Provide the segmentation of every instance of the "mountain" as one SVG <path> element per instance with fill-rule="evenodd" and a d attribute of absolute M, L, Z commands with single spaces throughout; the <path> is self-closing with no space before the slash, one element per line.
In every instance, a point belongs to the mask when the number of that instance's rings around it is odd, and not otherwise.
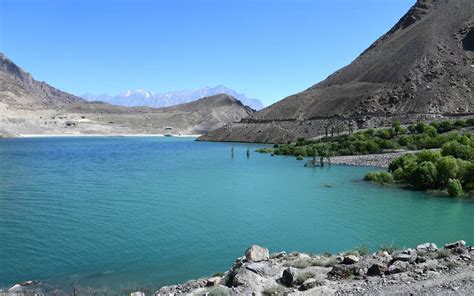
<path fill-rule="evenodd" d="M 255 110 L 260 110 L 264 108 L 263 104 L 257 99 L 253 99 L 249 98 L 244 95 L 222 85 L 219 85 L 215 87 L 207 87 L 195 90 L 187 90 L 161 93 L 157 93 L 141 89 L 133 90 L 128 90 L 117 95 L 112 96 L 107 94 L 98 95 L 90 94 L 86 94 L 82 95 L 83 98 L 90 101 L 101 101 L 116 105 L 126 106 L 130 107 L 135 106 L 146 106 L 158 108 L 171 106 L 190 102 L 205 97 L 221 94 L 227 94 L 241 101 L 243 104 L 248 106 Z"/>
<path fill-rule="evenodd" d="M 24 71 L 10 60 L 4 54 L 0 53 L 0 103 L 7 104 L 12 107 L 30 110 L 52 108 L 66 104 L 84 102 L 84 100 L 80 98 L 57 89 L 45 83 L 34 80 L 31 74 Z"/>
<path fill-rule="evenodd" d="M 302 137 L 309 138 L 323 134 L 327 126 L 344 129 L 351 125 L 360 128 L 385 125 L 394 120 L 406 122 L 453 116 L 473 114 L 474 110 L 473 90 L 474 80 L 474 20 L 473 16 L 474 0 L 419 0 L 393 28 L 374 43 L 350 64 L 332 74 L 325 80 L 297 94 L 288 97 L 256 113 L 236 124 L 232 124 L 201 138 L 201 140 L 222 141 L 284 142 Z"/>
<path fill-rule="evenodd" d="M 55 88 L 44 82 L 37 81 L 28 73 L 24 71 L 4 55 L 0 53 L 0 134 L 16 135 L 23 134 L 161 134 L 166 132 L 165 127 L 173 127 L 173 133 L 194 134 L 203 134 L 229 123 L 239 121 L 255 111 L 230 95 L 222 94 L 206 97 L 192 102 L 164 108 L 138 107 L 129 107 L 117 106 L 102 102 L 90 102 Z"/>

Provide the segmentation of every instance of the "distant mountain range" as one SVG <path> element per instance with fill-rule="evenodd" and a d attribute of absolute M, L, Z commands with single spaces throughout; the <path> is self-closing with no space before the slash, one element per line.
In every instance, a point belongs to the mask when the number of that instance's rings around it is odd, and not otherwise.
<path fill-rule="evenodd" d="M 209 87 L 193 90 L 185 90 L 161 93 L 149 91 L 141 89 L 133 90 L 128 90 L 117 95 L 101 94 L 97 95 L 93 94 L 84 94 L 81 97 L 89 101 L 101 101 L 116 105 L 129 107 L 140 106 L 147 106 L 156 108 L 173 106 L 175 105 L 192 102 L 201 98 L 222 94 L 226 94 L 235 98 L 242 102 L 245 105 L 250 107 L 255 110 L 260 110 L 264 108 L 264 106 L 261 101 L 257 99 L 249 98 L 245 95 L 237 92 L 223 85 L 219 85 L 215 87 Z"/>
<path fill-rule="evenodd" d="M 255 111 L 240 101 L 226 94 L 222 94 L 220 90 L 214 90 L 220 94 L 211 96 L 208 91 L 202 93 L 203 98 L 170 107 L 154 108 L 145 106 L 133 107 L 118 106 L 102 102 L 91 102 L 55 88 L 46 83 L 35 80 L 32 75 L 22 69 L 0 52 L 0 135 L 41 134 L 115 134 L 123 135 L 130 134 L 164 134 L 170 132 L 168 127 L 172 127 L 172 134 L 203 134 L 231 122 L 237 122 Z M 136 97 L 150 98 L 153 96 L 144 92 L 128 92 L 126 96 L 132 100 Z"/>

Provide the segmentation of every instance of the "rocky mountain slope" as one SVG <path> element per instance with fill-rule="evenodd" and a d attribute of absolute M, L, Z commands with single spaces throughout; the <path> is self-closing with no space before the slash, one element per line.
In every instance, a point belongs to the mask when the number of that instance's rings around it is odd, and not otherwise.
<path fill-rule="evenodd" d="M 173 133 L 192 134 L 203 134 L 229 123 L 238 121 L 255 111 L 244 105 L 236 99 L 228 95 L 222 94 L 200 99 L 193 102 L 165 108 L 135 107 L 127 107 L 117 106 L 101 102 L 90 102 L 57 89 L 45 83 L 34 80 L 30 74 L 24 71 L 4 55 L 0 53 L 0 135 L 37 134 L 158 134 L 165 133 L 164 127 L 173 127 Z"/>
<path fill-rule="evenodd" d="M 323 133 L 326 127 L 338 125 L 344 129 L 349 124 L 354 124 L 358 127 L 377 126 L 395 119 L 407 122 L 428 118 L 474 113 L 473 87 L 474 83 L 474 0 L 418 0 L 415 4 L 390 31 L 381 37 L 349 65 L 332 74 L 325 80 L 304 91 L 286 98 L 254 114 L 240 123 L 227 126 L 206 136 L 201 140 L 268 142 L 284 142 L 301 137 L 310 138 Z"/>
<path fill-rule="evenodd" d="M 173 106 L 176 105 L 191 102 L 204 97 L 213 96 L 219 94 L 226 94 L 235 98 L 242 102 L 245 105 L 250 107 L 255 110 L 260 110 L 264 108 L 263 104 L 257 99 L 248 98 L 246 95 L 239 93 L 223 85 L 219 85 L 214 87 L 209 87 L 193 90 L 185 90 L 161 93 L 153 92 L 141 89 L 133 90 L 128 90 L 117 95 L 100 94 L 102 95 L 86 94 L 82 95 L 83 98 L 89 101 L 101 101 L 115 105 L 126 106 L 130 107 L 137 106 L 147 106 L 156 108 Z"/>

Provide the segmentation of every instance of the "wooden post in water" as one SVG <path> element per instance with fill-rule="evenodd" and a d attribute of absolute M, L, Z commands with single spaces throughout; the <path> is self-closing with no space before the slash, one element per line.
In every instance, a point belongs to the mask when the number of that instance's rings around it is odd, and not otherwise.
<path fill-rule="evenodd" d="M 234 157 L 234 146 L 232 146 L 231 151 L 231 156 L 233 160 Z"/>
<path fill-rule="evenodd" d="M 247 150 L 246 154 L 247 158 L 250 158 L 250 151 L 248 147 L 247 146 Z"/>

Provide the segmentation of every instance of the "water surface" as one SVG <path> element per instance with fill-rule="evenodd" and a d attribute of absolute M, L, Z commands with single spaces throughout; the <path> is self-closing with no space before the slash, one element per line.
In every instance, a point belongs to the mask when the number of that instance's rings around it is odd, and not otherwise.
<path fill-rule="evenodd" d="M 104 138 L 52 138 L 6 139 L 0 141 L 0 286 L 7 286 L 20 281 L 35 279 L 63 287 L 75 285 L 113 288 L 146 286 L 153 287 L 179 282 L 228 269 L 235 258 L 241 256 L 248 245 L 257 243 L 276 251 L 335 252 L 349 249 L 362 244 L 375 248 L 389 242 L 399 246 L 411 246 L 427 241 L 441 244 L 462 238 L 473 244 L 474 202 L 457 199 L 435 197 L 419 192 L 377 186 L 360 181 L 369 168 L 337 166 L 321 168 L 303 168 L 303 162 L 293 159 L 252 153 L 259 145 L 196 142 L 192 139 L 174 138 Z M 245 157 L 247 146 L 252 151 L 250 158 Z M 235 146 L 235 156 L 231 157 L 231 146 Z"/>

